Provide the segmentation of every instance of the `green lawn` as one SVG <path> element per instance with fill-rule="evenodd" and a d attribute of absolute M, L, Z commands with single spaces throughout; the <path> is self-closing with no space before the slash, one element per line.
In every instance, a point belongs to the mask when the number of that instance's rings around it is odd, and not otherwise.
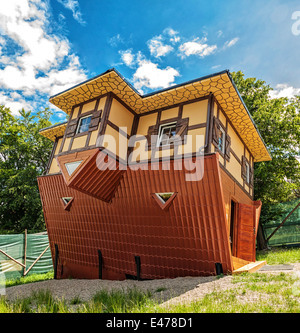
<path fill-rule="evenodd" d="M 279 248 L 274 247 L 267 251 L 261 251 L 257 253 L 256 259 L 257 261 L 266 260 L 268 265 L 282 264 L 286 264 L 300 262 L 300 247 L 296 248 L 291 248 L 277 247 Z"/>
<path fill-rule="evenodd" d="M 17 277 L 19 278 L 14 278 L 6 279 L 5 283 L 6 287 L 9 287 L 17 285 L 31 283 L 46 280 L 53 279 L 54 275 L 53 271 L 50 271 L 52 272 L 37 274 L 33 274 L 27 275 L 23 277 L 23 276 Z"/>

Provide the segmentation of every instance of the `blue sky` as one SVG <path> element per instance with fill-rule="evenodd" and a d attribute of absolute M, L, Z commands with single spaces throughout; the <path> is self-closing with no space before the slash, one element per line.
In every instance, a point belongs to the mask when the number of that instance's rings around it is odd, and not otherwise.
<path fill-rule="evenodd" d="M 48 107 L 54 110 L 53 122 L 65 120 L 65 115 L 48 102 L 49 97 L 94 76 L 114 67 L 143 94 L 226 69 L 233 71 L 242 70 L 246 77 L 256 77 L 264 80 L 274 88 L 273 96 L 292 96 L 300 93 L 300 69 L 299 62 L 300 40 L 300 2 L 291 0 L 229 0 L 225 1 L 215 0 L 146 0 L 142 1 L 130 0 L 105 1 L 101 0 L 10 0 L 0 2 L 0 103 L 10 107 L 15 115 L 22 107 L 28 110 L 38 111 Z"/>

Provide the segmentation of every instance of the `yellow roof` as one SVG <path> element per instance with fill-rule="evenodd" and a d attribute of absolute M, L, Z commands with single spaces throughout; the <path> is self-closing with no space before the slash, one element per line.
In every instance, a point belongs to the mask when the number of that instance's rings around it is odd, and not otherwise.
<path fill-rule="evenodd" d="M 51 141 L 55 141 L 56 137 L 59 137 L 64 135 L 65 130 L 67 126 L 67 122 L 63 122 L 65 123 L 58 124 L 42 129 L 39 133 L 45 137 L 51 140 Z"/>
<path fill-rule="evenodd" d="M 160 108 L 170 106 L 207 95 L 211 92 L 215 97 L 247 146 L 250 150 L 256 162 L 270 160 L 271 157 L 256 126 L 239 93 L 228 71 L 224 71 L 211 75 L 207 76 L 152 93 L 142 96 L 114 69 L 110 69 L 104 73 L 54 96 L 50 97 L 49 101 L 56 106 L 70 115 L 73 106 L 109 92 L 113 92 L 138 114 L 142 114 Z M 48 130 L 49 135 L 53 136 L 52 132 Z M 59 126 L 57 130 L 62 130 Z"/>

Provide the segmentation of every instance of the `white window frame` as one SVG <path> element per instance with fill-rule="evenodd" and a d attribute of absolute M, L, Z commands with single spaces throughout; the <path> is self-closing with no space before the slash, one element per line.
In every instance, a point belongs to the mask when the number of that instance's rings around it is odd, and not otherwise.
<path fill-rule="evenodd" d="M 78 126 L 77 127 L 76 134 L 79 134 L 79 130 L 83 119 L 88 118 L 93 116 L 91 115 L 86 115 L 88 116 L 81 117 L 79 120 Z M 89 130 L 82 132 L 81 133 L 87 132 Z"/>
<path fill-rule="evenodd" d="M 62 197 L 62 199 L 65 205 L 66 205 L 74 198 L 70 197 Z"/>
<path fill-rule="evenodd" d="M 70 176 L 71 176 L 83 161 L 84 160 L 80 160 L 80 161 L 69 162 L 65 163 L 65 167 L 69 175 Z M 77 167 L 72 171 L 74 172 L 69 172 L 71 171 L 69 167 L 70 165 L 74 165 L 72 164 L 77 164 Z"/>
<path fill-rule="evenodd" d="M 175 192 L 167 192 L 163 193 L 155 193 L 155 194 L 160 201 L 164 204 L 168 201 L 174 193 Z M 170 195 L 170 196 L 167 200 L 167 201 L 164 201 L 161 197 L 161 195 Z"/>
<path fill-rule="evenodd" d="M 222 145 L 221 149 L 219 144 L 218 146 L 219 150 L 223 153 L 221 154 L 225 154 L 225 147 L 226 141 L 225 143 L 226 139 L 226 132 L 222 126 L 220 126 L 220 131 L 222 134 Z"/>
<path fill-rule="evenodd" d="M 163 134 L 161 133 L 163 133 L 163 129 L 165 128 L 169 128 L 174 127 L 174 124 L 176 127 L 177 122 L 170 122 L 172 123 L 162 124 L 161 124 L 159 128 L 157 144 L 156 146 L 159 147 L 169 146 L 172 143 L 170 142 L 169 142 L 163 145 L 161 145 L 162 138 Z"/>

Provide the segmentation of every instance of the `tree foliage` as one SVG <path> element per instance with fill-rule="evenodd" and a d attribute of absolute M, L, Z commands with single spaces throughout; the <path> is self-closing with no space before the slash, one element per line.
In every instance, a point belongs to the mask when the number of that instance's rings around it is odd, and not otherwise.
<path fill-rule="evenodd" d="M 300 184 L 300 164 L 297 158 L 300 154 L 300 96 L 289 98 L 270 98 L 270 92 L 272 89 L 266 82 L 255 78 L 244 78 L 244 74 L 240 71 L 232 74 L 233 79 L 272 157 L 272 161 L 256 163 L 255 168 L 254 186 L 255 190 L 255 199 L 260 200 L 265 204 L 272 204 L 292 200 L 299 194 Z"/>
<path fill-rule="evenodd" d="M 20 116 L 13 116 L 10 110 L 0 104 L 0 230 L 16 232 L 22 232 L 26 229 L 33 231 L 40 231 L 45 229 L 41 204 L 37 183 L 37 177 L 41 175 L 46 169 L 52 145 L 51 141 L 43 137 L 39 133 L 40 129 L 44 128 L 51 125 L 50 119 L 51 113 L 48 109 L 34 114 L 31 112 L 20 111 Z"/>
<path fill-rule="evenodd" d="M 254 177 L 254 191 L 256 200 L 261 200 L 263 204 L 262 208 L 257 240 L 258 249 L 264 249 L 267 245 L 263 230 L 262 225 L 271 221 L 281 213 L 279 203 L 290 201 L 300 195 L 300 163 L 296 156 L 300 157 L 300 97 L 296 96 L 292 98 L 271 98 L 270 93 L 272 89 L 266 82 L 255 78 L 245 78 L 243 73 L 241 71 L 232 73 L 233 79 L 251 115 L 254 120 L 261 135 L 272 157 L 271 161 L 256 163 Z"/>

